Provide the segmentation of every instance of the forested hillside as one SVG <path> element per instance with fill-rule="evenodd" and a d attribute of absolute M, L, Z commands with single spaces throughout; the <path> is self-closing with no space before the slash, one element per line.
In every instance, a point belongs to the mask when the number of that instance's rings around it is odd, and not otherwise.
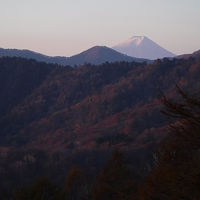
<path fill-rule="evenodd" d="M 134 148 L 139 148 L 150 145 L 158 141 L 163 135 L 162 130 L 167 123 L 165 119 L 160 113 L 160 103 L 158 99 L 161 91 L 167 95 L 173 97 L 174 93 L 175 83 L 187 90 L 199 88 L 198 78 L 200 73 L 199 68 L 199 61 L 194 59 L 182 60 L 172 60 L 164 59 L 163 61 L 157 60 L 151 65 L 124 62 L 111 64 L 107 63 L 102 65 L 96 66 L 88 65 L 75 69 L 69 67 L 41 66 L 41 63 L 34 63 L 38 66 L 31 66 L 32 60 L 17 77 L 17 68 L 4 75 L 5 81 L 12 80 L 9 87 L 9 82 L 2 82 L 1 86 L 6 85 L 7 89 L 16 85 L 16 89 L 12 88 L 14 91 L 6 93 L 2 90 L 4 97 L 1 102 L 3 108 L 7 107 L 3 100 L 10 99 L 9 105 L 15 105 L 4 116 L 2 112 L 0 124 L 1 130 L 1 144 L 8 146 L 14 144 L 18 146 L 31 147 L 35 147 L 52 151 L 70 150 L 97 148 L 111 148 L 115 146 Z M 33 67 L 37 70 L 45 71 L 35 75 L 30 71 Z M 25 60 L 15 60 L 16 66 L 20 65 L 24 65 Z M 31 90 L 35 84 L 36 89 Z M 10 97 L 11 94 L 18 97 Z"/>
<path fill-rule="evenodd" d="M 75 163 L 90 170 L 86 173 L 96 175 L 113 151 L 117 149 L 125 153 L 131 161 L 131 168 L 134 172 L 133 177 L 140 180 L 153 168 L 152 162 L 153 152 L 167 134 L 167 128 L 170 121 L 159 111 L 164 108 L 159 98 L 165 94 L 166 98 L 179 100 L 176 90 L 176 84 L 185 91 L 193 94 L 199 91 L 200 61 L 194 58 L 167 60 L 169 59 L 157 60 L 152 64 L 120 62 L 103 64 L 98 66 L 86 65 L 77 68 L 56 66 L 20 58 L 0 58 L 0 65 L 0 130 L 1 166 L 0 175 L 2 180 L 1 185 L 1 191 L 5 196 L 9 194 L 9 190 L 17 185 L 29 184 L 43 175 L 53 180 L 58 184 L 63 183 L 65 174 Z M 98 196 L 98 188 L 94 188 L 93 194 Z M 121 173 L 129 173 L 128 169 Z M 104 181 L 100 177 L 99 182 Z"/>

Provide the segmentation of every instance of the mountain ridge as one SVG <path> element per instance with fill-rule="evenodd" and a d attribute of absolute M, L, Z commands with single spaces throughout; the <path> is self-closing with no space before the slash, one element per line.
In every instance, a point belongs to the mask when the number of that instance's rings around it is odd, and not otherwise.
<path fill-rule="evenodd" d="M 186 59 L 193 58 L 200 59 L 200 48 L 199 50 L 192 52 L 194 53 L 189 54 L 185 54 L 177 56 L 176 58 L 181 59 Z"/>
<path fill-rule="evenodd" d="M 146 60 L 144 59 L 136 58 L 125 55 L 110 48 L 106 46 L 94 46 L 94 47 L 75 55 L 68 58 L 68 61 L 69 65 L 73 65 L 76 64 L 80 65 L 85 63 L 89 63 L 97 65 L 100 64 L 107 62 L 127 61 L 130 62 L 134 61 L 139 62 L 143 62 Z"/>
<path fill-rule="evenodd" d="M 25 49 L 21 50 L 17 49 L 6 49 L 0 48 L 0 57 L 7 57 L 5 56 L 12 57 L 20 57 L 30 59 L 34 59 L 38 61 L 43 62 L 61 65 L 65 66 L 68 65 L 73 66 L 82 65 L 86 63 L 95 64 L 101 64 L 107 62 L 126 61 L 130 62 L 134 61 L 138 62 L 142 62 L 147 61 L 144 59 L 136 58 L 128 56 L 116 51 L 111 48 L 104 46 L 95 46 L 93 47 L 88 49 L 78 54 L 74 55 L 70 57 L 58 56 L 48 56 L 40 53 Z"/>

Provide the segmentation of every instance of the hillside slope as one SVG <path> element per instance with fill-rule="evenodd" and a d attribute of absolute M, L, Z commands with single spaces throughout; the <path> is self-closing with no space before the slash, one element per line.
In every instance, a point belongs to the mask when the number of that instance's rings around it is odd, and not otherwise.
<path fill-rule="evenodd" d="M 165 127 L 168 123 L 160 113 L 161 106 L 158 97 L 161 91 L 170 97 L 174 97 L 174 88 L 176 83 L 188 91 L 199 91 L 200 87 L 199 77 L 200 73 L 200 61 L 194 59 L 182 60 L 184 59 L 171 60 L 165 59 L 161 61 L 159 59 L 152 64 L 120 62 L 110 64 L 108 63 L 94 67 L 91 65 L 86 65 L 76 69 L 61 67 L 52 67 L 51 73 L 44 77 L 43 81 L 28 95 L 20 99 L 20 103 L 16 105 L 4 115 L 1 114 L 0 124 L 1 136 L 1 145 L 9 147 L 16 146 L 31 148 L 40 148 L 49 151 L 76 151 L 94 149 L 108 149 L 118 147 L 131 149 L 144 148 L 154 145 L 161 140 L 166 133 Z M 16 60 L 15 65 L 22 65 L 20 60 Z M 28 80 L 23 80 L 19 74 L 19 78 L 26 84 Z M 16 87 L 16 93 L 20 90 Z M 30 65 L 27 62 L 27 69 Z M 38 67 L 42 64 L 38 62 Z"/>

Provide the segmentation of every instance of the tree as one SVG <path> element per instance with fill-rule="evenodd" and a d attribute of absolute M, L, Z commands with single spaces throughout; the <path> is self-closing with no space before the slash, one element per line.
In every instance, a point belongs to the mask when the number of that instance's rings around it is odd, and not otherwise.
<path fill-rule="evenodd" d="M 105 166 L 102 170 L 97 178 L 97 182 L 93 189 L 93 196 L 95 200 L 124 200 L 128 199 L 134 194 L 137 189 L 137 185 L 135 183 L 134 179 L 133 174 L 129 168 L 127 166 L 127 161 L 122 153 L 118 151 L 115 151 L 112 155 L 111 159 L 107 161 L 107 162 Z"/>
<path fill-rule="evenodd" d="M 159 150 L 157 156 L 156 167 L 148 178 L 146 183 L 145 188 L 142 192 L 141 199 L 150 200 L 179 200 L 183 199 L 192 200 L 199 199 L 200 195 L 200 99 L 194 96 L 190 96 L 181 89 L 177 87 L 178 92 L 181 98 L 175 101 L 171 100 L 164 96 L 162 99 L 165 108 L 162 112 L 173 120 L 169 126 L 169 134 L 166 140 Z"/>
<path fill-rule="evenodd" d="M 62 191 L 61 195 L 61 199 L 72 200 L 84 200 L 88 199 L 89 191 L 89 189 L 86 176 L 83 170 L 77 166 L 73 166 L 67 175 L 65 184 Z"/>
<path fill-rule="evenodd" d="M 15 200 L 56 200 L 58 196 L 58 192 L 59 192 L 58 188 L 54 185 L 46 178 L 41 178 L 31 185 L 32 186 L 17 189 L 14 193 L 13 198 Z"/>

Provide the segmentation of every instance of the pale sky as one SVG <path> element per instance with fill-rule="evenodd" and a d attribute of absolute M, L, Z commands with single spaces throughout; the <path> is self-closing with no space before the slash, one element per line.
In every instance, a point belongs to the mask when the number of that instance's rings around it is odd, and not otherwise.
<path fill-rule="evenodd" d="M 200 49 L 200 0 L 0 0 L 0 47 L 5 48 L 9 48 L 28 49 L 52 56 L 60 55 L 61 56 L 71 56 L 96 45 L 104 45 L 110 47 L 115 45 L 135 35 L 145 35 L 168 50 L 176 54 L 190 53 Z"/>

